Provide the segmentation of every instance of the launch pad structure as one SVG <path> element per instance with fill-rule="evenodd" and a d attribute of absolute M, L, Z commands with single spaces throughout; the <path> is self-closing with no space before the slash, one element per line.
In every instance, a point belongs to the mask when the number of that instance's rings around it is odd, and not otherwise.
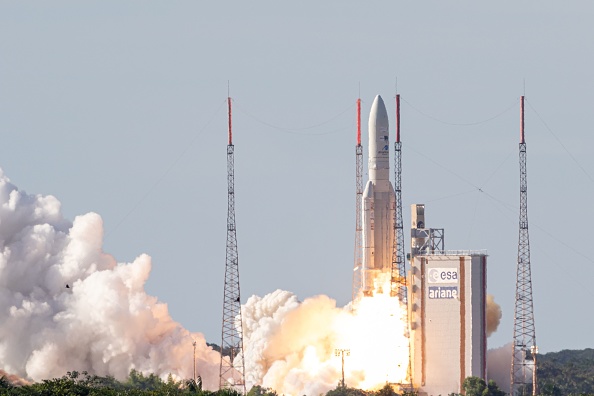
<path fill-rule="evenodd" d="M 420 395 L 436 395 L 462 392 L 462 383 L 467 376 L 486 377 L 486 251 L 446 251 L 444 247 L 444 228 L 426 228 L 424 214 L 425 205 L 413 205 L 411 235 L 411 270 L 407 274 L 404 240 L 404 225 L 402 211 L 402 143 L 400 137 L 400 95 L 396 95 L 396 137 L 394 145 L 394 187 L 389 181 L 389 144 L 388 119 L 383 101 L 378 94 L 371 107 L 369 121 L 369 178 L 363 190 L 363 166 L 362 161 L 360 98 L 357 102 L 356 187 L 356 222 L 354 266 L 352 295 L 355 308 L 357 299 L 373 298 L 375 293 L 387 293 L 384 282 L 388 281 L 389 293 L 404 309 L 405 335 L 408 341 L 408 366 L 404 382 L 394 385 L 402 389 L 418 391 Z"/>
<path fill-rule="evenodd" d="M 487 251 L 445 251 L 443 228 L 427 228 L 425 221 L 425 205 L 417 204 L 411 206 L 411 236 L 410 255 L 405 255 L 402 203 L 402 143 L 400 139 L 400 95 L 396 94 L 396 137 L 394 145 L 394 187 L 389 180 L 389 137 L 388 118 L 383 99 L 378 94 L 371 107 L 369 121 L 369 179 L 363 189 L 363 147 L 361 141 L 361 99 L 357 99 L 357 137 L 355 149 L 355 200 L 356 208 L 355 241 L 351 307 L 356 310 L 358 300 L 388 293 L 403 309 L 404 334 L 408 342 L 408 368 L 402 382 L 392 385 L 428 396 L 461 392 L 464 379 L 471 376 L 486 379 L 486 313 Z M 536 396 L 536 355 L 538 351 L 535 343 L 527 211 L 526 146 L 524 135 L 524 96 L 521 96 L 520 177 L 520 214 L 513 349 L 512 353 L 511 384 L 512 396 L 523 395 L 529 390 Z M 235 214 L 234 168 L 234 147 L 232 138 L 231 100 L 228 96 L 229 125 L 227 155 L 228 204 L 226 257 L 220 372 L 220 388 L 232 388 L 246 394 L 243 336 Z M 410 259 L 410 272 L 406 271 L 406 258 Z"/>

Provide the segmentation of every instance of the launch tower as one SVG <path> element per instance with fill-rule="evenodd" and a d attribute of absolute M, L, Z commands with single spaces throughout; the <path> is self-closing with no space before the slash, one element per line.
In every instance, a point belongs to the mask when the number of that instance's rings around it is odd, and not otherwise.
<path fill-rule="evenodd" d="M 536 376 L 536 356 L 538 352 L 535 340 L 535 328 L 533 308 L 530 255 L 527 208 L 527 179 L 526 156 L 526 145 L 524 131 L 524 96 L 521 96 L 520 105 L 521 110 L 519 156 L 520 164 L 520 200 L 519 233 L 515 303 L 513 344 L 511 372 L 511 395 L 525 395 L 531 385 L 533 395 L 537 395 Z"/>
<path fill-rule="evenodd" d="M 352 302 L 354 302 L 361 290 L 362 272 L 362 207 L 363 185 L 362 177 L 363 173 L 363 151 L 361 143 L 361 101 L 360 97 L 357 101 L 357 143 L 355 148 L 356 160 L 356 229 L 355 238 L 354 261 L 352 296 Z"/>
<path fill-rule="evenodd" d="M 405 304 L 407 300 L 406 279 L 404 244 L 403 224 L 402 213 L 402 179 L 401 175 L 402 171 L 402 144 L 400 140 L 400 95 L 396 94 L 396 138 L 394 146 L 395 150 L 394 163 L 394 167 L 395 181 L 394 185 L 395 197 L 395 212 L 394 229 L 395 242 L 393 245 L 393 252 L 391 274 L 391 296 L 398 296 L 401 302 Z"/>
<path fill-rule="evenodd" d="M 395 240 L 393 246 L 393 252 L 391 274 L 391 296 L 397 296 L 401 304 L 405 305 L 404 314 L 404 320 L 408 325 L 408 314 L 407 277 L 405 263 L 405 255 L 403 225 L 402 208 L 402 143 L 400 139 L 400 95 L 396 94 L 396 116 L 395 123 L 396 135 L 394 147 L 395 148 L 394 167 L 395 180 L 394 184 L 395 198 L 395 207 L 394 234 Z M 409 358 L 407 372 L 408 379 L 412 384 L 412 371 L 410 353 L 410 339 L 409 341 Z M 408 338 L 410 335 L 410 331 L 407 326 L 406 333 Z"/>
<path fill-rule="evenodd" d="M 231 98 L 228 96 L 228 135 L 227 158 L 228 202 L 226 257 L 224 292 L 221 351 L 220 374 L 220 388 L 227 388 L 232 387 L 244 394 L 246 393 L 245 382 L 245 374 L 243 352 L 243 337 L 240 292 L 238 258 L 235 215 L 234 174 L 234 146 L 232 142 L 232 125 Z"/>

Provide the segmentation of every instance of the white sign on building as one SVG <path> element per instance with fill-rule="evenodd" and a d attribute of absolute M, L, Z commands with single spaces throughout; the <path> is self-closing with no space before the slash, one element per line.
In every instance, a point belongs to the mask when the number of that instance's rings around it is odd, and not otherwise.
<path fill-rule="evenodd" d="M 428 283 L 458 284 L 459 277 L 457 268 L 428 268 L 427 275 Z"/>

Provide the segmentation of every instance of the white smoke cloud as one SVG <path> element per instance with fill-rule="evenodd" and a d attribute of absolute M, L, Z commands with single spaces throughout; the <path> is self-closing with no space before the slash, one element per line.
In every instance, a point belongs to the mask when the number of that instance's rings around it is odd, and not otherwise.
<path fill-rule="evenodd" d="M 405 327 L 398 298 L 387 295 L 380 295 L 358 301 L 355 312 L 350 307 L 338 308 L 335 300 L 323 295 L 305 299 L 301 304 L 291 292 L 278 290 L 263 297 L 251 297 L 243 308 L 245 357 L 248 385 L 257 384 L 276 390 L 279 394 L 294 395 L 319 395 L 335 388 L 341 378 L 341 357 L 335 354 L 335 349 L 348 349 L 349 353 L 345 358 L 345 381 L 347 385 L 367 389 L 381 388 L 387 382 L 400 382 L 405 379 L 408 359 L 408 341 L 405 337 Z M 362 337 L 363 334 L 373 334 L 369 337 Z"/>
<path fill-rule="evenodd" d="M 265 352 L 268 346 L 269 339 L 279 331 L 282 321 L 287 314 L 297 308 L 299 304 L 296 296 L 288 291 L 277 290 L 263 297 L 255 296 L 250 297 L 247 302 L 242 308 L 245 354 L 246 381 L 249 387 L 255 384 L 261 384 L 264 376 L 269 367 L 265 356 Z"/>
<path fill-rule="evenodd" d="M 249 374 L 247 379 L 248 385 L 259 384 L 285 394 L 295 395 L 310 394 L 315 395 L 324 393 L 336 387 L 338 375 L 335 362 L 329 360 L 334 351 L 335 341 L 332 336 L 333 329 L 332 325 L 337 315 L 343 314 L 342 310 L 336 308 L 335 301 L 325 296 L 319 296 L 307 299 L 301 305 L 294 294 L 286 291 L 278 290 L 263 297 L 252 296 L 243 307 L 244 327 L 244 345 L 246 345 L 246 370 Z"/>
<path fill-rule="evenodd" d="M 185 330 L 169 316 L 167 305 L 144 293 L 144 286 L 151 269 L 150 256 L 140 255 L 131 263 L 117 263 L 115 259 L 102 251 L 103 226 L 101 217 L 93 212 L 79 216 L 71 223 L 63 218 L 59 201 L 52 196 L 30 195 L 18 190 L 0 170 L 0 323 L 0 369 L 34 381 L 61 376 L 71 370 L 86 371 L 99 375 L 110 375 L 120 379 L 126 378 L 131 369 L 164 376 L 170 373 L 179 378 L 192 378 L 193 340 L 197 342 L 197 370 L 202 376 L 206 388 L 215 390 L 218 386 L 219 354 L 206 345 L 203 335 Z"/>
<path fill-rule="evenodd" d="M 121 380 L 126 378 L 132 369 L 165 377 L 170 373 L 179 378 L 192 378 L 193 341 L 197 342 L 197 368 L 206 389 L 218 389 L 220 355 L 207 346 L 202 334 L 189 332 L 170 317 L 167 305 L 146 294 L 144 287 L 151 270 L 151 257 L 142 254 L 130 263 L 120 263 L 102 250 L 104 230 L 101 217 L 93 212 L 78 217 L 72 222 L 63 218 L 59 201 L 52 196 L 30 195 L 18 190 L 0 170 L 0 324 L 0 369 L 25 379 L 37 381 L 61 376 L 72 369 L 102 376 L 109 375 Z M 318 395 L 336 387 L 341 374 L 341 358 L 335 355 L 335 348 L 348 348 L 352 352 L 345 360 L 345 382 L 350 386 L 371 389 L 405 379 L 408 357 L 408 346 L 402 307 L 396 298 L 381 294 L 357 302 L 354 312 L 349 307 L 341 308 L 328 296 L 311 297 L 300 303 L 295 294 L 278 290 L 263 297 L 252 296 L 242 308 L 247 388 L 257 384 L 287 395 Z M 499 306 L 488 296 L 489 331 L 495 330 L 501 317 Z M 489 360 L 489 373 L 496 373 L 496 365 Z"/>

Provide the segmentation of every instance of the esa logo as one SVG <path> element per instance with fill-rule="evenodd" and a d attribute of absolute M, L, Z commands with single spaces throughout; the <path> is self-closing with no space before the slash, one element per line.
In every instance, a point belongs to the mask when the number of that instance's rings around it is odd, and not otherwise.
<path fill-rule="evenodd" d="M 428 271 L 428 283 L 458 283 L 458 272 L 456 268 L 430 268 Z"/>

